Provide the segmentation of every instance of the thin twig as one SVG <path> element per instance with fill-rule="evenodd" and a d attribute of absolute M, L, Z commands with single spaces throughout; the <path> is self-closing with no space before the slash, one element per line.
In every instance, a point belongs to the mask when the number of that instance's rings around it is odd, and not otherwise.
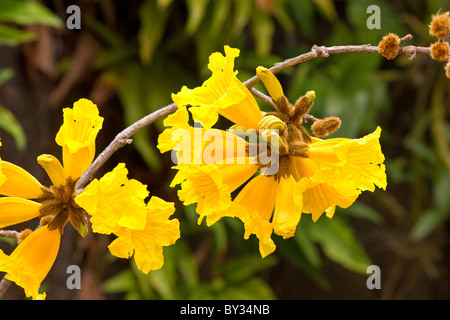
<path fill-rule="evenodd" d="M 265 102 L 267 104 L 275 108 L 276 109 L 275 103 L 274 102 L 272 98 L 254 88 L 249 88 L 249 90 L 252 94 L 255 97 L 259 98 Z"/>
<path fill-rule="evenodd" d="M 9 287 L 12 283 L 13 282 L 9 280 L 4 277 L 0 282 L 0 299 L 3 298 L 4 295 Z"/>
<path fill-rule="evenodd" d="M 149 125 L 159 119 L 176 111 L 177 107 L 176 103 L 172 103 L 148 115 L 134 123 L 116 135 L 113 141 L 107 146 L 103 152 L 99 154 L 95 160 L 91 165 L 84 173 L 80 178 L 77 185 L 78 189 L 82 189 L 90 180 L 93 176 L 106 162 L 110 158 L 112 154 L 125 145 L 132 143 L 131 136 L 143 128 Z"/>
<path fill-rule="evenodd" d="M 378 46 L 374 46 L 367 44 L 369 45 L 358 45 L 338 46 L 326 47 L 314 45 L 310 52 L 305 53 L 296 57 L 288 59 L 282 62 L 276 64 L 271 68 L 269 69 L 274 75 L 290 67 L 309 60 L 320 57 L 328 57 L 332 54 L 345 53 L 378 53 Z M 430 55 L 430 47 L 405 46 L 399 48 L 398 53 L 410 56 L 410 60 L 415 58 L 416 54 L 423 54 Z M 244 82 L 244 83 L 248 88 L 253 86 L 261 80 L 257 76 L 253 76 L 253 77 Z M 408 36 L 404 36 L 401 40 L 405 41 L 412 38 Z"/>
<path fill-rule="evenodd" d="M 19 232 L 12 230 L 0 230 L 0 237 L 11 238 L 16 238 L 16 239 L 20 236 L 20 232 Z"/>
<path fill-rule="evenodd" d="M 0 299 L 2 298 L 11 284 L 12 282 L 9 280 L 5 278 L 3 278 L 0 282 Z M 13 230 L 0 230 L 0 237 L 11 238 L 18 238 L 20 234 L 21 233 Z"/>
<path fill-rule="evenodd" d="M 176 111 L 177 105 L 173 103 L 150 114 L 134 123 L 119 133 L 106 149 L 100 154 L 78 181 L 78 189 L 82 190 L 85 185 L 91 180 L 94 175 L 104 164 L 111 156 L 115 152 L 123 146 L 132 142 L 130 138 L 133 134 L 154 122 L 160 118 L 170 114 Z M 345 53 L 378 53 L 378 46 L 368 45 L 352 45 L 327 47 L 314 45 L 310 52 L 305 53 L 293 58 L 288 59 L 275 65 L 269 69 L 272 73 L 276 74 L 283 70 L 303 62 L 320 57 L 328 57 L 332 54 Z M 415 58 L 417 53 L 430 55 L 430 47 L 403 46 L 399 48 L 398 53 L 401 54 L 409 55 L 411 59 Z M 252 87 L 261 80 L 256 75 L 244 82 L 244 85 L 257 97 L 262 99 L 269 104 L 273 106 L 273 100 Z M 402 43 L 413 37 L 409 34 L 399 40 Z"/>

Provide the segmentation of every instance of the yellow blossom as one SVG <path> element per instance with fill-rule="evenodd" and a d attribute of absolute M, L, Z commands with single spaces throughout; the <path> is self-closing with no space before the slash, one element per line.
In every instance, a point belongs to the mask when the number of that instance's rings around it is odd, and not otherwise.
<path fill-rule="evenodd" d="M 193 115 L 194 121 L 201 122 L 202 126 L 206 128 L 210 128 L 217 122 L 219 114 L 227 118 L 237 124 L 249 129 L 252 128 L 256 130 L 259 120 L 263 117 L 257 103 L 247 88 L 236 77 L 237 71 L 234 71 L 234 60 L 239 54 L 239 50 L 225 45 L 225 56 L 218 52 L 212 54 L 209 59 L 208 67 L 212 72 L 212 76 L 204 82 L 202 86 L 191 90 L 184 86 L 179 93 L 172 95 L 172 99 L 179 107 L 187 105 L 191 105 L 190 111 Z"/>
<path fill-rule="evenodd" d="M 50 270 L 55 260 L 59 250 L 61 234 L 58 230 L 49 230 L 46 225 L 33 232 L 25 238 L 9 256 L 5 254 L 0 249 L 0 270 L 7 273 L 5 278 L 14 282 L 25 289 L 25 295 L 34 299 L 45 299 L 45 293 L 39 293 L 40 285 Z"/>
<path fill-rule="evenodd" d="M 66 177 L 71 176 L 74 180 L 80 177 L 93 161 L 95 154 L 95 140 L 98 133 L 102 126 L 103 118 L 99 116 L 99 112 L 97 106 L 87 99 L 80 99 L 74 105 L 74 109 L 66 108 L 63 110 L 64 114 L 64 122 L 56 136 L 56 141 L 63 149 L 63 161 Z"/>
<path fill-rule="evenodd" d="M 163 251 L 163 246 L 173 245 L 180 236 L 179 225 L 179 221 L 176 219 L 169 220 L 169 217 L 175 212 L 174 204 L 165 201 L 157 197 L 153 196 L 148 203 L 146 207 L 146 221 L 143 230 L 136 230 L 120 227 L 115 233 L 117 237 L 109 246 L 111 254 L 121 258 L 128 258 L 132 256 L 134 251 L 134 258 L 138 269 L 145 273 L 161 268 L 164 262 Z"/>
<path fill-rule="evenodd" d="M 174 205 L 156 197 L 152 197 L 146 205 L 145 200 L 149 194 L 145 185 L 136 180 L 127 178 L 128 172 L 124 164 L 120 163 L 110 172 L 106 174 L 99 180 L 93 180 L 75 200 L 91 217 L 93 231 L 106 234 L 115 234 L 118 238 L 111 243 L 109 247 L 111 254 L 121 258 L 129 258 L 134 254 L 134 258 L 139 269 L 147 274 L 151 270 L 159 269 L 163 263 L 162 247 L 172 245 L 180 236 L 178 219 L 168 220 L 174 212 Z"/>
<path fill-rule="evenodd" d="M 2 172 L 2 161 L 0 157 L 0 187 L 6 180 L 6 178 Z M 2 144 L 0 140 L 0 142 L 0 147 Z"/>
<path fill-rule="evenodd" d="M 83 237 L 87 231 L 87 222 L 84 211 L 73 200 L 77 192 L 76 181 L 92 162 L 95 151 L 95 138 L 102 125 L 103 118 L 98 115 L 98 110 L 95 104 L 85 98 L 74 103 L 73 109 L 64 108 L 64 121 L 56 137 L 56 142 L 63 147 L 63 159 L 65 166 L 53 155 L 42 155 L 37 158 L 38 162 L 48 174 L 53 185 L 48 188 L 44 186 L 28 172 L 22 168 L 7 161 L 1 161 L 1 174 L 0 195 L 6 196 L 0 199 L 0 229 L 39 217 L 45 219 L 46 225 L 33 232 L 22 241 L 9 257 L 2 254 L 0 261 L 0 271 L 8 272 L 6 277 L 24 288 L 26 295 L 36 299 L 45 297 L 45 294 L 38 294 L 40 284 L 50 269 L 56 257 L 59 247 L 60 237 L 66 224 L 70 221 Z"/>
<path fill-rule="evenodd" d="M 279 171 L 269 172 L 260 151 L 252 158 L 249 153 L 250 144 L 245 144 L 244 158 L 257 161 L 232 162 L 216 161 L 185 162 L 174 167 L 178 171 L 170 186 L 180 185 L 178 195 L 185 205 L 196 203 L 200 223 L 205 216 L 208 227 L 223 217 L 236 217 L 243 221 L 245 229 L 244 239 L 253 234 L 259 239 L 259 250 L 263 258 L 275 250 L 272 233 L 287 238 L 294 235 L 302 213 L 309 213 L 315 222 L 324 213 L 331 219 L 337 205 L 345 209 L 354 202 L 363 190 L 374 191 L 375 187 L 386 188 L 386 179 L 384 159 L 379 142 L 381 129 L 377 128 L 374 132 L 360 139 L 339 138 L 323 140 L 310 136 L 302 124 L 302 118 L 312 107 L 315 97 L 314 91 L 309 91 L 293 105 L 288 102 L 276 77 L 267 69 L 259 67 L 257 73 L 271 96 L 277 111 L 266 115 L 258 110 L 256 101 L 242 83 L 235 77 L 234 58 L 238 56 L 239 50 L 225 47 L 225 57 L 218 53 L 211 54 L 209 67 L 214 73 L 202 86 L 191 90 L 184 88 L 172 98 L 180 108 L 170 121 L 169 128 L 161 134 L 159 147 L 162 153 L 173 149 L 179 158 L 179 151 L 185 147 L 180 141 L 171 141 L 170 136 L 177 128 L 185 129 L 188 137 L 194 129 L 188 125 L 189 117 L 187 110 L 192 114 L 194 121 L 202 121 L 203 127 L 208 128 L 216 122 L 218 113 L 235 123 L 234 128 L 253 129 L 256 136 L 260 136 L 259 141 L 267 141 L 272 154 L 278 159 Z M 332 116 L 333 123 L 324 130 L 316 130 L 319 136 L 324 136 L 338 129 L 341 123 L 338 118 Z M 219 154 L 227 155 L 227 160 L 241 158 L 234 147 L 238 141 L 234 141 L 232 149 L 220 150 Z M 197 146 L 202 154 L 208 148 L 202 139 Z M 232 192 L 243 187 L 233 199 Z M 315 127 L 330 122 L 325 119 Z M 196 142 L 191 136 L 188 143 Z M 190 104 L 189 110 L 183 107 Z M 279 132 L 272 132 L 275 127 Z M 278 139 L 267 139 L 273 136 Z M 259 170 L 261 174 L 255 176 Z"/>
<path fill-rule="evenodd" d="M 75 202 L 87 211 L 91 217 L 92 228 L 94 232 L 106 234 L 110 234 L 115 232 L 121 227 L 140 230 L 144 228 L 146 220 L 147 212 L 144 200 L 149 194 L 145 185 L 134 179 L 128 180 L 127 176 L 128 172 L 124 163 L 120 163 L 112 171 L 107 173 L 101 179 L 95 179 L 86 187 L 82 193 L 75 198 Z"/>

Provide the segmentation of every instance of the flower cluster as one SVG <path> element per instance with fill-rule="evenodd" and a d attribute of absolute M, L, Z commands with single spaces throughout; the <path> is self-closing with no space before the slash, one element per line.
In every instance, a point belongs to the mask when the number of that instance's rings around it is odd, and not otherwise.
<path fill-rule="evenodd" d="M 445 73 L 446 77 L 450 79 L 450 44 L 444 40 L 450 35 L 450 12 L 446 12 L 442 14 L 439 13 L 432 16 L 432 21 L 429 27 L 429 31 L 430 35 L 434 36 L 439 40 L 430 46 L 431 52 L 431 57 L 435 60 L 443 62 L 446 62 L 445 69 Z"/>
<path fill-rule="evenodd" d="M 330 219 L 333 215 L 336 207 L 348 208 L 364 190 L 374 191 L 375 187 L 386 188 L 384 159 L 379 142 L 380 128 L 360 139 L 335 138 L 326 140 L 318 139 L 335 131 L 340 125 L 340 120 L 335 117 L 315 120 L 312 130 L 316 137 L 312 137 L 303 125 L 303 120 L 315 101 L 315 92 L 309 91 L 292 105 L 284 95 L 282 87 L 274 75 L 267 69 L 258 66 L 256 71 L 271 97 L 276 110 L 268 113 L 262 112 L 249 90 L 239 80 L 234 69 L 234 60 L 239 54 L 239 50 L 225 46 L 225 56 L 217 52 L 210 56 L 208 68 L 212 71 L 212 76 L 196 89 L 182 88 L 180 92 L 171 96 L 179 108 L 163 122 L 168 128 L 160 135 L 158 147 L 162 153 L 171 150 L 177 162 L 177 173 L 170 186 L 181 185 L 177 195 L 185 205 L 197 203 L 196 211 L 199 215 L 199 224 L 205 217 L 208 227 L 223 217 L 237 217 L 245 224 L 245 239 L 254 233 L 259 240 L 259 249 L 263 258 L 275 250 L 275 245 L 271 237 L 273 233 L 286 238 L 294 235 L 302 213 L 309 213 L 315 222 L 325 212 Z M 261 152 L 251 153 L 254 141 L 265 141 L 268 146 L 268 154 L 277 158 L 277 171 L 267 171 L 267 164 L 262 161 Z M 219 114 L 235 124 L 229 130 L 210 129 L 217 122 Z M 214 140 L 203 135 L 208 129 L 214 130 Z M 190 113 L 195 124 L 201 123 L 202 127 L 189 125 Z M 214 154 L 213 161 L 204 155 Z M 196 129 L 201 143 L 196 142 Z M 175 134 L 181 130 L 187 135 Z"/>
<path fill-rule="evenodd" d="M 98 107 L 87 99 L 81 99 L 74 103 L 74 108 L 64 108 L 64 121 L 54 140 L 62 147 L 63 164 L 53 155 L 44 154 L 38 157 L 38 162 L 46 171 L 52 183 L 50 187 L 43 186 L 29 173 L 22 168 L 6 161 L 0 161 L 0 195 L 5 196 L 0 198 L 0 229 L 36 218 L 40 218 L 40 225 L 35 231 L 25 230 L 19 238 L 19 244 L 9 256 L 0 250 L 0 271 L 6 272 L 5 278 L 24 288 L 26 296 L 35 299 L 45 299 L 45 293 L 39 293 L 40 285 L 50 270 L 57 256 L 63 231 L 68 221 L 84 237 L 88 231 L 86 212 L 90 214 L 93 231 L 107 234 L 114 233 L 118 237 L 110 245 L 111 254 L 128 259 L 134 252 L 138 267 L 145 272 L 162 267 L 162 246 L 173 244 L 179 237 L 179 229 L 178 220 L 168 220 L 174 211 L 173 205 L 153 196 L 147 206 L 144 201 L 148 194 L 145 185 L 135 180 L 128 180 L 125 165 L 121 164 L 98 181 L 94 180 L 80 193 L 77 189 L 77 181 L 92 163 L 95 155 L 95 139 L 102 126 L 103 120 L 99 115 Z"/>

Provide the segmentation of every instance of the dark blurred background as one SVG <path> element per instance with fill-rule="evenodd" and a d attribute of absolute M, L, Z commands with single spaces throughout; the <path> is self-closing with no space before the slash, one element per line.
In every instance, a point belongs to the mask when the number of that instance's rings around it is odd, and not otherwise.
<path fill-rule="evenodd" d="M 66 227 L 58 259 L 43 284 L 48 299 L 450 299 L 450 199 L 450 128 L 449 124 L 450 82 L 444 75 L 443 64 L 423 55 L 398 57 L 388 61 L 377 54 L 345 53 L 309 61 L 284 71 L 278 76 L 290 101 L 310 90 L 315 90 L 317 97 L 311 114 L 317 117 L 339 116 L 343 125 L 332 137 L 357 138 L 374 131 L 378 125 L 382 128 L 381 143 L 386 159 L 388 186 L 386 191 L 364 192 L 350 208 L 337 211 L 332 221 L 323 215 L 315 224 L 306 213 L 300 221 L 295 237 L 284 240 L 274 235 L 277 251 L 264 259 L 259 256 L 257 238 L 243 239 L 244 229 L 240 221 L 225 218 L 209 228 L 198 224 L 194 206 L 183 207 L 169 185 L 174 174 L 169 154 L 161 155 L 155 147 L 158 135 L 163 130 L 162 119 L 135 135 L 133 144 L 118 151 L 96 175 L 97 179 L 121 162 L 126 162 L 130 177 L 147 184 L 151 194 L 176 203 L 175 217 L 181 221 L 181 237 L 176 244 L 164 250 L 165 266 L 146 275 L 136 269 L 133 260 L 116 259 L 106 250 L 111 238 L 91 232 L 83 239 L 70 227 Z M 242 82 L 254 75 L 256 66 L 270 67 L 276 63 L 310 50 L 313 45 L 376 44 L 388 32 L 414 37 L 404 45 L 428 46 L 436 41 L 427 31 L 433 14 L 450 10 L 450 1 L 380 0 L 376 1 L 286 0 L 137 0 L 123 1 L 101 0 L 70 1 L 48 0 L 36 1 L 0 0 L 0 135 L 2 143 L 0 157 L 23 167 L 48 186 L 50 181 L 36 161 L 38 154 L 49 153 L 62 157 L 54 138 L 62 122 L 62 110 L 84 96 L 97 104 L 105 121 L 97 140 L 97 152 L 102 151 L 123 128 L 147 114 L 172 102 L 171 95 L 186 85 L 191 88 L 198 86 L 211 75 L 207 68 L 209 54 L 228 45 L 241 49 L 235 64 Z M 81 269 L 81 290 L 69 290 L 66 285 L 68 265 L 78 265 Z M 381 271 L 381 289 L 369 290 L 366 285 L 368 265 L 378 265 Z M 367 8 L 375 3 L 380 9 L 380 29 L 369 29 Z M 80 8 L 81 29 L 68 29 L 66 21 L 76 22 L 76 11 L 66 11 L 73 4 Z M 12 284 L 4 299 L 24 299 L 23 290 Z M 9 254 L 15 246 L 15 241 L 0 238 L 0 248 Z M 35 227 L 37 220 L 16 228 Z"/>

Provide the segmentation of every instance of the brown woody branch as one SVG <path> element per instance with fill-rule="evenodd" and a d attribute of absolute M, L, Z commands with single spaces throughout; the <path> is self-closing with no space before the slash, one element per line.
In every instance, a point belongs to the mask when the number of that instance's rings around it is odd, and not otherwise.
<path fill-rule="evenodd" d="M 176 104 L 172 103 L 150 114 L 134 123 L 119 133 L 106 149 L 101 153 L 81 177 L 78 183 L 79 190 L 82 190 L 87 183 L 91 180 L 94 175 L 104 164 L 111 156 L 115 152 L 123 146 L 132 143 L 131 136 L 138 131 L 154 122 L 160 118 L 175 112 L 177 108 Z M 333 54 L 344 53 L 378 53 L 378 46 L 368 45 L 352 45 L 327 47 L 314 45 L 310 52 L 305 53 L 276 64 L 270 69 L 272 73 L 276 74 L 285 69 L 318 57 L 328 57 Z M 418 54 L 430 54 L 430 47 L 403 46 L 398 49 L 398 53 L 408 55 L 412 60 Z M 256 75 L 244 82 L 245 86 L 250 89 L 251 93 L 255 96 L 262 99 L 270 105 L 274 105 L 272 99 L 252 87 L 260 81 Z M 413 37 L 409 34 L 400 39 L 400 44 Z"/>

